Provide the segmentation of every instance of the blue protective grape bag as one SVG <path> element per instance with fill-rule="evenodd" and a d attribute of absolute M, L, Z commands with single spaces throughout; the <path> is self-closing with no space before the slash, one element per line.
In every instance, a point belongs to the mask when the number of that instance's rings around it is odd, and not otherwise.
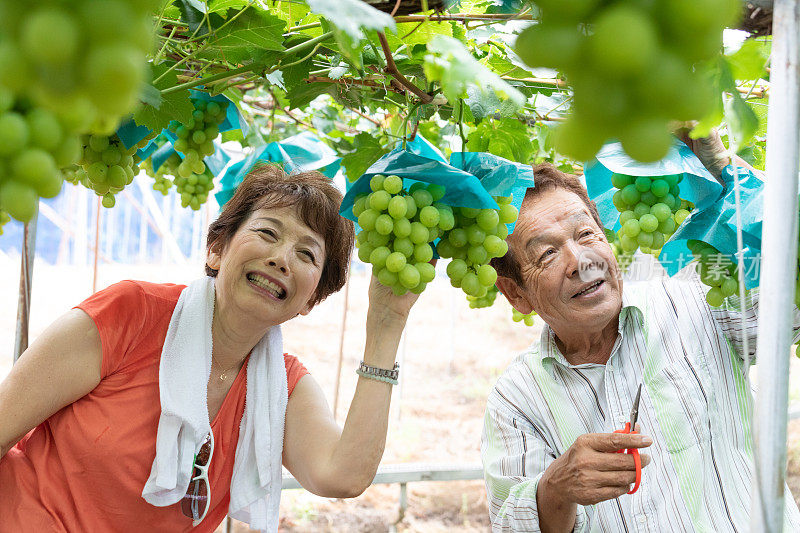
<path fill-rule="evenodd" d="M 229 165 L 220 178 L 221 190 L 215 195 L 220 206 L 224 205 L 233 195 L 237 187 L 254 166 L 260 162 L 273 162 L 282 164 L 287 172 L 317 170 L 331 179 L 339 171 L 341 159 L 331 148 L 318 138 L 309 132 L 303 132 L 294 136 L 256 148 L 244 158 Z"/>

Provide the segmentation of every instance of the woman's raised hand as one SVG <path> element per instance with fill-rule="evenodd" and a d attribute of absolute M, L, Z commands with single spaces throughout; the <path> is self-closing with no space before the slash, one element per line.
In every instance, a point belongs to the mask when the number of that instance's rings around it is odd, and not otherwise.
<path fill-rule="evenodd" d="M 399 297 L 393 293 L 392 289 L 380 283 L 376 277 L 372 274 L 368 293 L 369 295 L 369 317 L 377 319 L 381 322 L 390 321 L 398 321 L 405 323 L 411 308 L 417 300 L 420 295 L 409 292 Z"/>

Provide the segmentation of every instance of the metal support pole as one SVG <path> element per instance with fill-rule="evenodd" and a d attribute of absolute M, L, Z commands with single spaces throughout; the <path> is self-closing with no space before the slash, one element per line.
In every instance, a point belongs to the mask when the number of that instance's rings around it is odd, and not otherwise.
<path fill-rule="evenodd" d="M 103 207 L 102 204 L 102 197 L 98 196 L 96 206 L 95 233 L 94 255 L 93 264 L 92 287 L 92 295 L 96 292 L 98 272 L 98 264 L 100 240 L 100 220 Z"/>
<path fill-rule="evenodd" d="M 35 250 L 38 208 L 32 219 L 24 225 L 21 259 L 21 268 L 15 342 L 13 357 L 15 363 L 28 346 L 28 340 L 32 279 Z"/>
<path fill-rule="evenodd" d="M 344 297 L 342 313 L 342 318 L 340 334 L 339 348 L 339 352 L 336 375 L 333 408 L 333 414 L 335 419 L 337 412 L 340 388 L 341 371 L 343 363 L 344 342 L 346 327 L 346 322 L 348 311 L 350 279 L 351 271 L 352 270 L 348 269 L 347 276 L 344 288 Z"/>
<path fill-rule="evenodd" d="M 768 176 L 764 191 L 762 246 L 762 265 L 759 305 L 759 323 L 757 345 L 759 390 L 755 412 L 754 449 L 756 477 L 751 518 L 751 532 L 779 532 L 783 529 L 785 472 L 787 461 L 786 439 L 787 433 L 788 386 L 793 301 L 796 270 L 798 227 L 798 171 L 800 167 L 800 63 L 800 0 L 776 0 L 774 4 L 771 84 L 772 88 L 768 114 L 766 170 Z"/>

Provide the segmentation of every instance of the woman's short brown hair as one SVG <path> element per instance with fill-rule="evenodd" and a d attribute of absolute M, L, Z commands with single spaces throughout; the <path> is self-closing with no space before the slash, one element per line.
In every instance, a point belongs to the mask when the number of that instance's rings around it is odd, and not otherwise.
<path fill-rule="evenodd" d="M 320 280 L 316 289 L 313 305 L 318 303 L 331 294 L 341 289 L 345 282 L 354 243 L 354 223 L 339 215 L 339 209 L 343 196 L 323 174 L 315 171 L 303 172 L 287 175 L 280 166 L 272 164 L 260 164 L 249 172 L 216 220 L 208 228 L 207 249 L 224 250 L 237 231 L 254 211 L 264 208 L 295 206 L 303 222 L 312 230 L 324 238 L 326 255 Z M 215 278 L 218 272 L 206 265 L 206 274 Z"/>
<path fill-rule="evenodd" d="M 535 187 L 527 189 L 523 203 L 523 207 L 545 191 L 560 188 L 575 193 L 587 207 L 594 220 L 600 229 L 604 229 L 595 202 L 590 199 L 585 188 L 577 176 L 565 173 L 559 170 L 553 165 L 549 163 L 542 163 L 533 167 L 533 172 Z M 524 283 L 522 278 L 519 261 L 515 255 L 513 246 L 509 246 L 508 252 L 502 257 L 492 259 L 491 263 L 499 275 L 511 279 L 520 286 Z"/>

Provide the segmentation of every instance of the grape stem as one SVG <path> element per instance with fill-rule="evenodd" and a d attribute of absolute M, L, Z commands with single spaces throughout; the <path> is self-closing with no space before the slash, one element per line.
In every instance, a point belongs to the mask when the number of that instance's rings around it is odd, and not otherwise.
<path fill-rule="evenodd" d="M 460 109 L 458 122 L 459 128 L 459 134 L 461 138 L 462 142 L 461 151 L 462 153 L 466 151 L 467 139 L 464 133 L 463 124 L 464 107 L 464 103 L 463 99 L 459 99 Z"/>
<path fill-rule="evenodd" d="M 171 41 L 176 31 L 177 27 L 173 26 L 169 36 L 167 37 L 159 51 L 153 60 L 153 64 L 158 64 L 160 60 L 164 53 L 167 46 Z"/>

